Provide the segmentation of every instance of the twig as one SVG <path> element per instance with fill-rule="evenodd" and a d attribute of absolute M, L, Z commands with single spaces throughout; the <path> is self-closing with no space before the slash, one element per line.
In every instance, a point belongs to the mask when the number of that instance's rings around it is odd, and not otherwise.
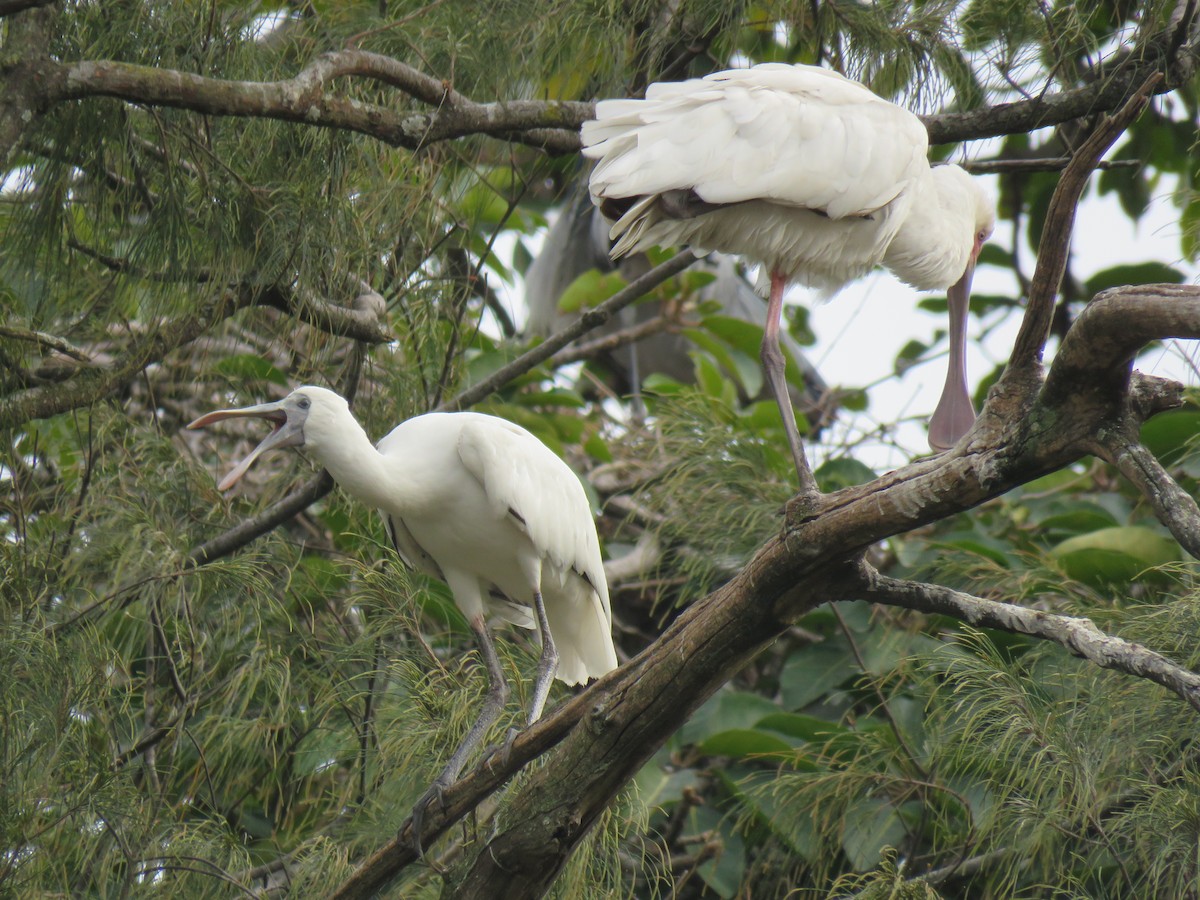
<path fill-rule="evenodd" d="M 1012 604 L 988 600 L 937 585 L 895 579 L 883 575 L 864 565 L 867 584 L 866 598 L 876 602 L 934 614 L 948 615 L 974 626 L 990 627 L 1041 638 L 1060 644 L 1074 654 L 1100 666 L 1150 680 L 1166 688 L 1200 712 L 1200 676 L 1176 664 L 1143 646 L 1103 632 L 1087 618 L 1063 616 Z"/>
<path fill-rule="evenodd" d="M 586 312 L 575 321 L 480 382 L 439 406 L 438 410 L 455 410 L 469 407 L 499 388 L 553 356 L 556 352 L 584 333 L 603 324 L 619 310 L 639 299 L 648 292 L 686 268 L 697 259 L 691 251 L 683 251 L 637 279 L 600 305 Z"/>
<path fill-rule="evenodd" d="M 562 350 L 552 356 L 549 361 L 550 366 L 555 368 L 575 362 L 594 358 L 629 344 L 635 343 L 649 336 L 669 330 L 678 323 L 672 316 L 663 314 L 633 326 L 616 331 L 597 339 Z"/>
<path fill-rule="evenodd" d="M 7 337 L 23 341 L 32 342 L 64 354 L 84 364 L 93 364 L 94 360 L 88 353 L 60 337 L 44 332 L 0 324 L 0 337 Z"/>
<path fill-rule="evenodd" d="M 1162 80 L 1161 73 L 1153 73 L 1114 115 L 1105 117 L 1075 154 L 1064 171 L 1051 200 L 1040 240 L 1037 265 L 1031 281 L 1027 309 L 1004 377 L 1011 377 L 1014 372 L 1022 376 L 1039 363 L 1052 319 L 1055 299 L 1067 265 L 1071 232 L 1079 199 L 1090 175 L 1102 156 L 1146 106 L 1154 89 Z"/>
<path fill-rule="evenodd" d="M 1002 174 L 1059 171 L 1065 169 L 1073 157 L 1066 156 L 1028 159 L 998 159 L 965 161 L 960 163 L 961 167 L 974 174 Z M 1136 169 L 1146 164 L 1140 160 L 1101 160 L 1094 168 L 1099 170 Z"/>
<path fill-rule="evenodd" d="M 1110 440 L 1103 445 L 1103 456 L 1133 483 L 1161 521 L 1185 550 L 1195 558 L 1200 559 L 1200 508 L 1194 498 L 1175 481 L 1156 458 L 1138 439 L 1137 433 L 1131 429 L 1132 434 L 1122 431 L 1109 433 Z"/>

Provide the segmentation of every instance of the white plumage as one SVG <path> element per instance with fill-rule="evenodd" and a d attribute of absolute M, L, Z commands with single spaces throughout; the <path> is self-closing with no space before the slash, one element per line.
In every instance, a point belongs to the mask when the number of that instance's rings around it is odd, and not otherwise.
<path fill-rule="evenodd" d="M 594 520 L 583 486 L 568 466 L 528 431 L 504 419 L 475 413 L 433 413 L 406 420 L 373 446 L 342 397 L 322 387 L 303 386 L 277 402 L 208 413 L 187 426 L 197 429 L 229 417 L 257 416 L 273 422 L 274 430 L 218 484 L 223 491 L 234 484 L 264 450 L 300 446 L 315 457 L 346 492 L 381 511 L 397 551 L 411 566 L 445 581 L 475 634 L 488 671 L 490 692 L 478 720 L 414 811 L 413 833 L 419 849 L 422 812 L 455 778 L 506 702 L 508 692 L 486 621 L 495 617 L 539 632 L 542 648 L 528 722 L 539 719 L 553 677 L 574 685 L 600 676 L 617 667 L 608 592 Z"/>
<path fill-rule="evenodd" d="M 404 472 L 411 485 L 403 501 L 380 507 L 399 553 L 412 566 L 449 584 L 459 607 L 469 619 L 477 610 L 525 628 L 537 627 L 531 610 L 533 591 L 542 590 L 551 632 L 559 653 L 556 677 L 568 684 L 581 684 L 616 667 L 607 584 L 591 509 L 581 483 L 563 461 L 525 429 L 498 417 L 466 412 L 426 414 L 403 422 L 379 442 L 378 450 L 392 471 Z"/>
<path fill-rule="evenodd" d="M 974 420 L 962 365 L 968 287 L 978 251 L 994 227 L 994 207 L 982 188 L 957 165 L 929 167 L 927 130 L 916 116 L 834 72 L 804 65 L 765 64 L 681 82 L 651 84 L 644 100 L 610 100 L 597 103 L 596 119 L 583 125 L 584 154 L 598 161 L 589 180 L 593 200 L 612 221 L 613 256 L 660 246 L 690 244 L 695 250 L 739 253 L 762 265 L 759 288 L 771 294 L 762 360 L 787 422 L 795 423 L 784 387 L 777 340 L 784 285 L 793 280 L 829 294 L 881 264 L 918 290 L 948 289 L 951 302 L 951 372 L 931 428 L 931 442 L 942 448 L 956 442 Z M 798 470 L 807 469 L 797 435 L 790 434 Z"/>

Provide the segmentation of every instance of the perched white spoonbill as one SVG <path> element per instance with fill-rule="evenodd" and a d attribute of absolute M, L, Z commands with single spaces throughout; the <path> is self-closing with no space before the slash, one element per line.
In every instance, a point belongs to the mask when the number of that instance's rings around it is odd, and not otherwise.
<path fill-rule="evenodd" d="M 273 431 L 218 483 L 222 491 L 236 483 L 260 454 L 272 448 L 298 447 L 313 455 L 348 494 L 380 510 L 397 552 L 410 566 L 446 582 L 475 636 L 488 672 L 489 692 L 477 721 L 414 810 L 413 833 L 419 851 L 423 812 L 457 778 L 467 759 L 503 709 L 509 693 L 487 623 L 488 616 L 537 630 L 542 647 L 528 720 L 531 724 L 540 717 L 553 677 L 573 686 L 601 676 L 617 667 L 608 592 L 594 520 L 582 485 L 568 466 L 528 431 L 504 419 L 471 412 L 426 414 L 404 421 L 374 446 L 340 395 L 322 387 L 302 386 L 280 401 L 207 413 L 186 426 L 193 430 L 232 417 L 261 417 L 273 423 Z"/>
<path fill-rule="evenodd" d="M 613 257 L 653 247 L 689 244 L 694 250 L 734 252 L 762 265 L 758 288 L 770 296 L 761 352 L 764 371 L 779 404 L 803 489 L 814 490 L 789 400 L 778 339 L 784 289 L 791 280 L 823 291 L 827 296 L 881 264 L 920 290 L 947 289 L 950 314 L 950 365 L 942 396 L 930 422 L 929 440 L 934 449 L 950 448 L 970 428 L 975 416 L 966 383 L 964 351 L 970 285 L 978 254 L 994 228 L 994 206 L 984 190 L 962 169 L 953 165 L 929 166 L 927 130 L 915 115 L 874 95 L 866 87 L 827 69 L 771 63 L 690 80 L 651 84 L 644 99 L 605 100 L 596 105 L 596 119 L 582 125 L 583 154 L 598 161 L 589 180 L 592 199 L 612 221 Z"/>

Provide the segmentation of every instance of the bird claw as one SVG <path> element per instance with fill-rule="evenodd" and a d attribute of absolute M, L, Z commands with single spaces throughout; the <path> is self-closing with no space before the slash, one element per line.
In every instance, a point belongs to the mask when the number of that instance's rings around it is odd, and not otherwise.
<path fill-rule="evenodd" d="M 521 732 L 517 727 L 510 727 L 507 732 L 506 737 L 501 741 L 487 747 L 480 757 L 489 770 L 495 769 L 491 764 L 492 756 L 498 755 L 500 768 L 507 766 L 511 757 L 512 748 L 517 737 Z"/>
<path fill-rule="evenodd" d="M 423 858 L 422 836 L 425 813 L 431 804 L 436 801 L 439 810 L 445 810 L 444 791 L 448 785 L 439 777 L 430 786 L 413 807 L 411 815 L 411 836 L 413 849 L 418 859 Z"/>

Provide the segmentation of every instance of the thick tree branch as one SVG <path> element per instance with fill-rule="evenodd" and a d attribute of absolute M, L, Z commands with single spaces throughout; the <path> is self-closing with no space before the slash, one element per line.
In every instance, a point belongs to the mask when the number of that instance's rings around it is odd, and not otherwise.
<path fill-rule="evenodd" d="M 1048 374 L 1043 394 L 1046 404 L 1059 404 L 1082 387 L 1096 387 L 1100 382 L 1104 390 L 1123 389 L 1128 382 L 1133 361 L 1137 353 L 1150 342 L 1170 338 L 1200 339 L 1200 285 L 1153 284 L 1114 288 L 1100 293 L 1089 303 L 1069 330 L 1056 354 Z"/>
<path fill-rule="evenodd" d="M 56 0 L 0 0 L 0 17 L 9 16 L 32 8 L 48 6 L 52 4 Z"/>
<path fill-rule="evenodd" d="M 291 79 L 274 82 L 231 81 L 113 61 L 80 61 L 61 65 L 41 80 L 47 86 L 44 101 L 52 102 L 107 95 L 133 103 L 187 109 L 212 115 L 268 118 L 360 132 L 389 144 L 410 149 L 471 134 L 482 134 L 536 146 L 557 154 L 577 152 L 580 146 L 578 128 L 593 115 L 594 103 L 582 101 L 499 101 L 480 104 L 453 90 L 449 83 L 425 74 L 396 59 L 354 48 L 319 55 Z M 1138 59 L 1123 55 L 1086 87 L 971 111 L 923 117 L 933 143 L 946 143 L 1023 132 L 1100 113 L 1120 106 L 1153 72 L 1169 74 L 1153 91 L 1171 91 L 1196 69 L 1196 47 L 1176 41 L 1178 28 L 1153 40 Z M 385 106 L 355 100 L 331 89 L 332 81 L 348 77 L 371 79 L 437 108 L 433 112 L 404 114 Z M 1151 49 L 1161 43 L 1165 48 L 1158 55 Z"/>
<path fill-rule="evenodd" d="M 487 839 L 487 846 L 451 874 L 446 896 L 504 898 L 539 896 L 549 887 L 567 856 L 630 776 L 731 674 L 802 614 L 827 600 L 862 596 L 859 556 L 874 543 L 963 511 L 1084 456 L 1126 401 L 1126 395 L 1110 381 L 1107 398 L 1083 392 L 1074 404 L 1065 395 L 1054 409 L 1055 427 L 1029 427 L 1023 415 L 1000 416 L 975 438 L 938 457 L 922 460 L 870 482 L 821 497 L 815 509 L 790 509 L 783 533 L 767 542 L 755 557 L 723 587 L 692 606 L 649 648 L 588 693 L 589 711 L 507 803 L 503 827 Z M 989 606 L 964 595 L 879 581 L 875 591 L 890 590 L 893 602 L 907 590 L 912 604 L 924 603 L 975 622 L 1055 639 L 1098 664 L 1154 680 L 1200 709 L 1200 677 L 1137 645 L 1104 635 L 1084 622 L 1003 605 Z M 1200 313 L 1184 311 L 1196 328 L 1200 328 Z"/>
<path fill-rule="evenodd" d="M 533 144 L 559 153 L 578 149 L 577 128 L 591 114 L 592 104 L 575 102 L 501 101 L 478 104 L 451 90 L 449 86 L 391 58 L 359 50 L 348 49 L 320 55 L 291 79 L 274 82 L 250 82 L 226 80 L 109 60 L 75 62 L 63 66 L 51 89 L 51 98 L 58 101 L 108 95 L 133 103 L 180 108 L 220 116 L 268 118 L 359 132 L 392 145 L 414 150 L 428 144 L 473 134 L 485 134 Z M 331 81 L 346 76 L 367 77 L 397 88 L 438 109 L 432 114 L 404 114 L 383 106 L 355 100 L 328 89 Z"/>
<path fill-rule="evenodd" d="M 1099 666 L 1150 680 L 1168 689 L 1200 712 L 1200 676 L 1140 645 L 1102 632 L 1089 619 L 1057 615 L 1016 605 L 988 600 L 937 585 L 892 579 L 868 568 L 865 573 L 868 589 L 864 599 L 932 614 L 948 615 L 976 627 L 987 627 L 1042 638 L 1059 644 L 1074 654 Z"/>

